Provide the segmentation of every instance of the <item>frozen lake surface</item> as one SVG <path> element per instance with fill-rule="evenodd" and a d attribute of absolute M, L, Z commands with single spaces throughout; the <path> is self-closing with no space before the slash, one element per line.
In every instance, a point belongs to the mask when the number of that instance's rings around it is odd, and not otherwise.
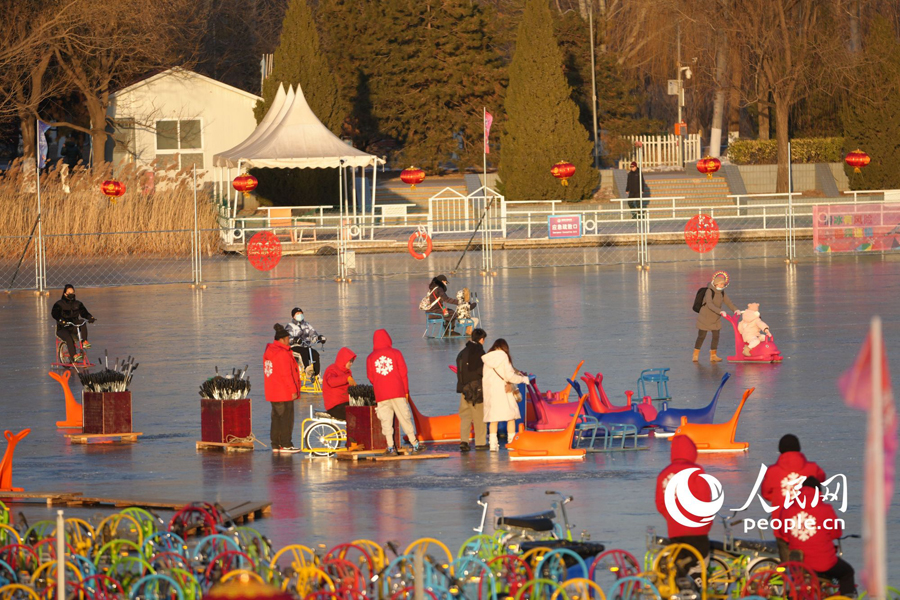
<path fill-rule="evenodd" d="M 329 341 L 322 359 L 329 363 L 341 345 L 357 352 L 356 380 L 364 380 L 364 357 L 371 351 L 373 330 L 386 327 L 409 363 L 412 396 L 427 415 L 456 411 L 455 377 L 448 368 L 464 343 L 423 339 L 424 319 L 417 307 L 431 277 L 405 275 L 358 280 L 343 286 L 324 279 L 222 284 L 198 292 L 184 285 L 79 290 L 78 296 L 99 320 L 91 329 L 92 356 L 135 356 L 140 365 L 132 382 L 135 430 L 145 433 L 136 446 L 70 446 L 54 423 L 64 417 L 61 387 L 46 374 L 55 348 L 50 308 L 60 292 L 44 298 L 24 294 L 0 295 L 4 348 L 2 355 L 2 429 L 33 429 L 16 451 L 14 484 L 30 491 L 72 491 L 129 498 L 273 502 L 273 516 L 254 524 L 278 546 L 295 543 L 331 545 L 360 538 L 407 543 L 423 536 L 439 537 L 455 550 L 479 522 L 481 511 L 474 501 L 481 490 L 491 490 L 490 504 L 512 514 L 549 508 L 548 488 L 574 495 L 569 518 L 594 540 L 643 554 L 646 526 L 666 527 L 654 504 L 655 475 L 668 463 L 669 441 L 651 438 L 649 451 L 589 455 L 583 463 L 511 463 L 504 452 L 459 454 L 453 444 L 450 459 L 369 464 L 273 455 L 266 449 L 236 456 L 196 452 L 194 442 L 200 438 L 198 385 L 214 371 L 250 365 L 255 434 L 268 444 L 269 410 L 263 398 L 261 356 L 275 322 L 285 322 L 296 305 Z M 467 286 L 478 292 L 488 339 L 507 338 L 517 368 L 535 373 L 542 389 L 560 389 L 581 358 L 587 372 L 601 372 L 612 401 L 620 404 L 644 367 L 670 367 L 673 407 L 698 407 L 708 403 L 724 371 L 732 372 L 718 407 L 717 422 L 729 419 L 745 388 L 756 387 L 743 413 L 736 438 L 751 444 L 748 454 L 701 455 L 700 462 L 724 484 L 727 508 L 737 508 L 747 500 L 761 464 L 776 460 L 778 439 L 787 432 L 800 436 L 805 454 L 831 474 L 844 473 L 848 480 L 847 533 L 860 533 L 865 414 L 844 407 L 835 378 L 854 361 L 873 313 L 882 315 L 888 354 L 900 373 L 900 263 L 894 258 L 875 256 L 785 266 L 779 259 L 729 263 L 730 295 L 740 308 L 757 301 L 785 357 L 783 365 L 710 365 L 706 346 L 697 365 L 690 362 L 695 316 L 690 307 L 695 292 L 717 269 L 689 264 L 656 265 L 644 274 L 631 267 L 509 269 L 490 279 L 467 273 L 450 279 L 451 291 Z M 889 556 L 900 554 L 900 515 L 894 506 L 888 522 Z M 320 397 L 307 394 L 298 407 L 294 442 L 299 445 L 299 423 Z M 860 540 L 845 541 L 845 557 L 861 567 Z M 733 353 L 733 333 L 724 328 L 719 350 L 724 357 Z M 17 508 L 34 520 L 50 513 L 32 505 Z M 381 255 L 368 261 L 412 260 L 404 255 Z M 757 501 L 749 512 L 758 519 L 765 514 Z"/>

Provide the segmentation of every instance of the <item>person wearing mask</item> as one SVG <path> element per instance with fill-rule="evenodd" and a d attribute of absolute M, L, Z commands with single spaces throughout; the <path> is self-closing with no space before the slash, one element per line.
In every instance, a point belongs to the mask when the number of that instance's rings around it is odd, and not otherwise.
<path fill-rule="evenodd" d="M 678 435 L 672 438 L 671 447 L 671 463 L 658 474 L 656 485 L 655 501 L 658 512 L 667 520 L 667 544 L 685 544 L 694 548 L 705 559 L 709 556 L 710 549 L 709 532 L 712 526 L 712 521 L 694 527 L 682 524 L 672 516 L 667 506 L 666 497 L 666 490 L 673 478 L 684 470 L 691 470 L 684 488 L 696 499 L 703 502 L 711 502 L 712 495 L 709 483 L 700 476 L 706 472 L 696 463 L 698 452 L 695 444 L 688 436 Z M 693 553 L 682 551 L 683 555 L 676 557 L 677 577 L 691 577 L 696 583 L 698 590 L 701 585 L 703 563 L 699 563 Z M 693 515 L 683 515 L 693 522 L 700 523 L 699 519 Z M 675 502 L 674 498 L 669 502 Z"/>
<path fill-rule="evenodd" d="M 381 424 L 383 434 L 388 444 L 385 454 L 395 456 L 393 420 L 397 418 L 402 430 L 407 436 L 412 446 L 412 452 L 417 453 L 422 450 L 416 436 L 412 414 L 408 403 L 409 389 L 407 367 L 401 351 L 393 347 L 391 338 L 386 330 L 380 329 L 373 333 L 373 350 L 366 359 L 367 375 L 373 387 L 376 401 L 376 414 Z"/>
<path fill-rule="evenodd" d="M 717 355 L 717 349 L 721 327 L 721 317 L 728 315 L 722 309 L 723 303 L 738 316 L 740 312 L 724 291 L 729 283 L 728 273 L 721 271 L 715 274 L 710 284 L 708 284 L 704 299 L 697 318 L 696 324 L 698 331 L 692 358 L 693 362 L 698 362 L 700 350 L 708 332 L 712 332 L 710 354 L 710 363 L 723 361 Z"/>
<path fill-rule="evenodd" d="M 629 171 L 627 177 L 626 187 L 625 191 L 629 199 L 628 204 L 632 211 L 632 219 L 638 219 L 638 208 L 646 208 L 649 203 L 650 190 L 636 162 L 631 162 Z"/>
<path fill-rule="evenodd" d="M 346 409 L 349 404 L 349 387 L 355 384 L 351 370 L 356 354 L 348 348 L 342 347 L 337 353 L 334 363 L 328 366 L 324 373 L 322 385 L 323 400 L 326 411 L 335 419 L 346 421 Z"/>
<path fill-rule="evenodd" d="M 772 514 L 772 518 L 781 518 L 781 513 L 786 505 L 790 494 L 797 494 L 797 488 L 806 477 L 814 477 L 820 482 L 826 480 L 826 475 L 823 469 L 814 462 L 808 461 L 802 452 L 799 440 L 794 434 L 787 434 L 780 439 L 778 448 L 780 455 L 777 461 L 767 468 L 761 487 L 762 498 L 777 509 Z M 787 541 L 781 538 L 776 537 L 781 561 L 785 562 L 789 560 L 789 553 Z"/>
<path fill-rule="evenodd" d="M 271 418 L 270 439 L 273 453 L 281 453 L 290 454 L 300 452 L 300 448 L 294 447 L 292 440 L 292 435 L 294 424 L 294 401 L 300 398 L 302 384 L 299 376 L 299 372 L 290 347 L 290 334 L 282 325 L 275 323 L 274 328 L 275 332 L 274 341 L 266 346 L 263 358 L 264 386 L 265 399 L 271 404 Z"/>
<path fill-rule="evenodd" d="M 70 284 L 66 284 L 61 298 L 54 304 L 51 310 L 51 317 L 57 321 L 56 335 L 66 343 L 72 362 L 77 363 L 82 360 L 82 355 L 76 350 L 75 341 L 78 336 L 77 326 L 82 322 L 92 323 L 96 320 L 81 302 L 76 299 L 75 288 Z M 81 336 L 83 348 L 88 349 L 92 346 L 88 340 L 88 329 L 86 324 L 81 324 Z"/>
<path fill-rule="evenodd" d="M 507 421 L 507 434 L 510 441 L 515 434 L 515 421 L 521 417 L 518 405 L 519 394 L 516 385 L 527 384 L 529 380 L 528 376 L 519 372 L 513 367 L 509 347 L 505 339 L 500 338 L 496 340 L 487 353 L 481 357 L 483 364 L 483 373 L 482 377 L 484 422 L 489 423 L 490 430 L 489 435 L 490 452 L 499 451 L 498 428 L 501 421 Z"/>
<path fill-rule="evenodd" d="M 818 497 L 820 490 L 820 481 L 815 477 L 807 477 L 803 483 L 797 500 L 781 512 L 782 527 L 775 531 L 776 538 L 787 541 L 790 551 L 802 551 L 802 562 L 822 579 L 838 581 L 840 596 L 855 596 L 856 590 L 854 569 L 851 565 L 838 556 L 834 541 L 839 539 L 843 533 L 841 522 L 832 506 Z"/>
<path fill-rule="evenodd" d="M 292 346 L 299 356 L 304 368 L 308 369 L 312 364 L 312 369 L 315 376 L 320 375 L 320 353 L 312 346 L 317 343 L 325 343 L 326 338 L 318 333 L 310 323 L 305 320 L 302 309 L 294 308 L 291 313 L 292 320 L 286 328 L 292 339 Z"/>
<path fill-rule="evenodd" d="M 457 372 L 457 391 L 460 395 L 459 413 L 460 419 L 460 452 L 466 452 L 470 450 L 469 440 L 471 431 L 474 425 L 475 445 L 477 449 L 486 448 L 486 424 L 484 420 L 482 379 L 484 363 L 480 358 L 486 354 L 483 347 L 486 336 L 486 331 L 477 328 L 472 331 L 471 339 L 457 356 L 456 360 Z"/>

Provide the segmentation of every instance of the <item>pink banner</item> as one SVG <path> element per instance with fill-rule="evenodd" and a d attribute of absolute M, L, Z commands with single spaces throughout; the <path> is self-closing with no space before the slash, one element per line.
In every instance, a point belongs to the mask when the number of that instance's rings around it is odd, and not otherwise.
<path fill-rule="evenodd" d="M 486 154 L 490 153 L 489 140 L 489 135 L 491 127 L 493 120 L 493 116 L 485 111 L 484 116 L 484 153 Z"/>
<path fill-rule="evenodd" d="M 548 217 L 548 237 L 552 239 L 557 238 L 566 238 L 581 237 L 581 215 L 554 215 Z"/>
<path fill-rule="evenodd" d="M 863 204 L 813 206 L 813 244 L 816 252 L 856 252 L 900 250 L 900 204 Z"/>

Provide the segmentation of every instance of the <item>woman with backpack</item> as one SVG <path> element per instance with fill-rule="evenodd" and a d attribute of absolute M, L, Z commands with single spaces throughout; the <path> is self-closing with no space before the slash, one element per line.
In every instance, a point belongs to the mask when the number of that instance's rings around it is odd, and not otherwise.
<path fill-rule="evenodd" d="M 708 332 L 712 332 L 710 354 L 710 363 L 723 361 L 717 355 L 717 349 L 721 327 L 721 317 L 728 314 L 721 310 L 723 302 L 736 315 L 741 313 L 726 294 L 724 289 L 728 286 L 729 280 L 727 272 L 721 271 L 715 274 L 710 284 L 698 291 L 695 298 L 694 309 L 698 314 L 696 324 L 698 331 L 692 361 L 698 363 L 700 350 Z"/>

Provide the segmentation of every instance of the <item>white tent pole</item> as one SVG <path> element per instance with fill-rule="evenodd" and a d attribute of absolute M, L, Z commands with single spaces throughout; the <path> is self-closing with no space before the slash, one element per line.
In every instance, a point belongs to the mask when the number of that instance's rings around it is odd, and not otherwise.
<path fill-rule="evenodd" d="M 373 165 L 372 192 L 371 195 L 371 220 L 370 239 L 374 241 L 375 221 L 375 204 L 376 196 L 377 174 L 378 160 L 376 156 Z"/>
<path fill-rule="evenodd" d="M 357 219 L 357 192 L 355 167 L 351 167 L 351 173 L 350 182 L 352 186 L 353 219 L 354 224 L 358 226 Z"/>

